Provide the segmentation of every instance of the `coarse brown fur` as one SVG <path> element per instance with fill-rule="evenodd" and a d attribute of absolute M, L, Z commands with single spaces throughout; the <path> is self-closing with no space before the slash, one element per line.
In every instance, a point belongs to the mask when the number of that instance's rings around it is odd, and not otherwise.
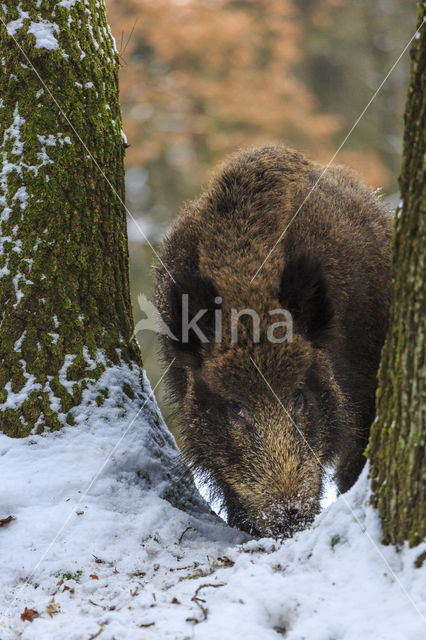
<path fill-rule="evenodd" d="M 388 320 L 392 219 L 377 195 L 363 185 L 352 171 L 340 166 L 325 168 L 306 159 L 302 154 L 282 146 L 269 146 L 240 152 L 216 173 L 204 195 L 187 205 L 165 242 L 157 269 L 157 304 L 162 318 L 177 338 L 161 337 L 165 361 L 170 364 L 169 383 L 179 405 L 182 422 L 183 453 L 193 469 L 203 472 L 223 493 L 230 523 L 259 535 L 289 535 L 308 524 L 319 510 L 323 479 L 322 465 L 333 465 L 339 490 L 345 492 L 355 481 L 364 463 L 363 453 L 374 414 L 376 375 Z M 271 309 L 287 308 L 293 316 L 293 340 L 276 344 L 267 339 Z M 201 309 L 208 309 L 198 324 L 209 340 L 206 344 L 193 335 L 184 343 L 181 334 L 182 293 L 188 294 L 190 319 Z M 237 342 L 233 342 L 229 322 L 232 310 L 253 309 L 260 317 L 260 341 L 254 340 L 251 317 L 240 318 Z M 222 340 L 213 333 L 218 310 L 222 315 Z"/>

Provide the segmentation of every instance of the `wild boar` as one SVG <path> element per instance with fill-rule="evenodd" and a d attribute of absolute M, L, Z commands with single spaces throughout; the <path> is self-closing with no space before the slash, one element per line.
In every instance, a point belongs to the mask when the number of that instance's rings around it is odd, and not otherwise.
<path fill-rule="evenodd" d="M 217 171 L 203 195 L 186 205 L 165 241 L 156 270 L 156 301 L 162 318 L 171 332 L 162 336 L 162 351 L 169 367 L 168 381 L 180 408 L 182 451 L 192 470 L 203 474 L 212 487 L 219 488 L 227 510 L 229 523 L 255 535 L 290 536 L 310 523 L 319 510 L 325 467 L 333 467 L 339 492 L 346 492 L 356 480 L 365 462 L 363 455 L 374 414 L 377 369 L 388 323 L 392 219 L 377 193 L 363 185 L 353 171 L 340 166 L 323 167 L 291 149 L 280 146 L 267 146 L 241 152 Z"/>

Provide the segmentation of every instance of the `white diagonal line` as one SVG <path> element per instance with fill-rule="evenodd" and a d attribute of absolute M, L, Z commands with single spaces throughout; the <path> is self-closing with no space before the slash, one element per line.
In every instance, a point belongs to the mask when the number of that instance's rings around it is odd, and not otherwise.
<path fill-rule="evenodd" d="M 108 178 L 94 157 L 69 118 L 60 105 L 49 88 L 44 81 L 20 44 L 13 34 L 7 34 L 11 36 L 15 43 L 25 58 L 29 66 L 34 72 L 45 89 L 55 104 L 61 114 L 65 119 L 95 165 L 127 213 L 130 218 L 134 223 L 156 257 L 162 265 L 173 282 L 175 281 L 148 238 L 116 190 L 114 186 Z M 6 23 L 0 15 L 0 21 L 6 29 Z"/>
<path fill-rule="evenodd" d="M 420 32 L 424 24 L 424 21 L 410 39 L 388 72 L 385 77 L 368 102 L 343 140 L 334 154 L 322 171 L 320 175 L 292 217 L 279 237 L 270 250 L 260 266 L 250 280 L 250 284 L 253 282 L 277 246 L 281 241 L 287 230 L 299 213 L 303 206 L 317 186 L 321 179 L 329 168 L 340 151 L 374 100 L 408 48 Z"/>
<path fill-rule="evenodd" d="M 353 510 L 345 495 L 337 489 L 339 495 L 349 510 L 362 531 L 370 542 L 381 559 L 382 559 L 392 576 L 416 611 L 419 615 L 425 625 L 426 625 L 426 619 L 411 596 L 405 588 L 391 567 L 378 546 L 371 537 L 366 527 L 361 522 Z M 318 463 L 324 473 L 329 479 L 333 480 L 333 478 L 322 464 L 316 453 L 314 451 L 301 430 L 299 428 L 273 389 L 252 357 L 250 356 L 251 361 L 267 386 L 284 411 Z"/>
<path fill-rule="evenodd" d="M 6 619 L 16 601 L 52 548 L 57 540 L 64 530 L 96 481 L 115 452 L 144 408 L 150 397 L 154 397 L 154 392 L 165 376 L 176 359 L 174 357 L 154 387 L 150 392 L 144 402 L 122 434 L 117 442 L 92 478 L 76 505 L 73 506 L 69 514 L 41 557 L 22 586 L 17 593 L 9 607 L 1 615 L 2 618 Z"/>

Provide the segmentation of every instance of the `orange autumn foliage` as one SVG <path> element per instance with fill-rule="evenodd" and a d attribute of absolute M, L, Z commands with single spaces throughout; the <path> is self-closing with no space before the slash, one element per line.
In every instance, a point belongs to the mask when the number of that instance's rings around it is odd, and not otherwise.
<path fill-rule="evenodd" d="M 107 0 L 108 14 L 122 59 L 121 93 L 126 132 L 131 146 L 128 152 L 128 165 L 142 165 L 157 160 L 172 147 L 186 159 L 194 155 L 208 164 L 241 146 L 252 145 L 290 139 L 294 144 L 314 150 L 320 145 L 327 145 L 329 138 L 341 127 L 338 115 L 320 113 L 313 95 L 296 76 L 295 69 L 301 58 L 303 38 L 303 26 L 291 0 L 271 0 L 266 3 L 252 2 L 189 1 L 177 2 L 170 0 Z"/>
<path fill-rule="evenodd" d="M 127 166 L 148 167 L 153 164 L 171 166 L 195 184 L 205 179 L 206 171 L 228 154 L 241 147 L 280 142 L 296 147 L 321 162 L 328 162 L 349 125 L 338 113 L 324 113 L 299 71 L 309 37 L 308 22 L 330 26 L 332 11 L 345 5 L 346 0 L 326 0 L 320 3 L 311 2 L 309 16 L 292 0 L 117 0 L 106 0 L 108 16 L 122 60 L 120 79 L 124 127 L 130 146 L 127 152 Z M 340 153 L 335 162 L 345 162 L 357 169 L 366 181 L 375 186 L 387 184 L 389 172 L 374 149 Z"/>

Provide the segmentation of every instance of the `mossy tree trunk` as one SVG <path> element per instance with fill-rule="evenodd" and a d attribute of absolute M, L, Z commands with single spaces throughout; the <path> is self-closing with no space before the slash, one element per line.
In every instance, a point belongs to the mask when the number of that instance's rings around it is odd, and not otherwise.
<path fill-rule="evenodd" d="M 393 289 L 389 332 L 384 346 L 379 374 L 379 386 L 377 398 L 377 417 L 372 429 L 367 453 L 371 461 L 373 500 L 379 510 L 383 524 L 384 542 L 401 545 L 407 539 L 411 545 L 418 544 L 426 535 L 426 328 L 426 160 L 426 29 L 424 25 L 419 35 L 414 39 L 411 52 L 412 68 L 405 118 L 404 154 L 400 180 L 401 202 L 397 212 L 393 244 Z M 424 22 L 426 15 L 425 3 L 419 3 L 419 26 Z"/>
<path fill-rule="evenodd" d="M 127 235 L 124 207 L 123 139 L 118 93 L 118 56 L 106 19 L 103 0 L 46 0 L 39 2 L 22 0 L 0 5 L 0 142 L 1 150 L 0 201 L 0 431 L 18 437 L 74 423 L 86 389 L 96 382 L 106 368 L 124 363 L 135 370 L 137 394 L 140 387 L 140 352 L 131 337 L 133 330 L 129 292 Z M 101 405 L 110 390 L 100 389 L 96 402 Z M 123 384 L 122 394 L 134 395 L 128 384 Z"/>

